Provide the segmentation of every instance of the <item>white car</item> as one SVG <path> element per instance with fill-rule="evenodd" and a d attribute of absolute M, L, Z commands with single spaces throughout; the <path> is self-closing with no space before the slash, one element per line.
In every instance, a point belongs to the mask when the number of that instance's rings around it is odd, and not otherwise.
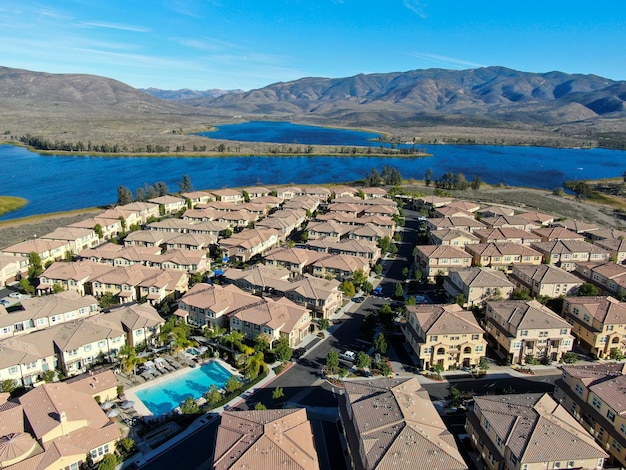
<path fill-rule="evenodd" d="M 21 293 L 13 292 L 8 295 L 8 296 L 12 298 L 22 299 L 22 295 Z"/>
<path fill-rule="evenodd" d="M 355 360 L 356 356 L 355 352 L 348 350 L 339 354 L 339 358 L 340 358 L 347 361 L 352 362 Z"/>

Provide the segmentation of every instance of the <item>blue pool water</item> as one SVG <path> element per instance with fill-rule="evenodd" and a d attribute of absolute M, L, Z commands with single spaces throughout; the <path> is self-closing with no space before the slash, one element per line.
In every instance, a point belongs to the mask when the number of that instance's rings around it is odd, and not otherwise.
<path fill-rule="evenodd" d="M 196 399 L 204 395 L 211 385 L 215 384 L 218 388 L 222 388 L 231 374 L 217 362 L 212 362 L 196 368 L 191 368 L 183 375 L 179 375 L 163 382 L 147 387 L 136 393 L 137 398 L 141 400 L 144 404 L 155 416 L 164 414 L 179 406 L 185 399 L 191 396 Z"/>

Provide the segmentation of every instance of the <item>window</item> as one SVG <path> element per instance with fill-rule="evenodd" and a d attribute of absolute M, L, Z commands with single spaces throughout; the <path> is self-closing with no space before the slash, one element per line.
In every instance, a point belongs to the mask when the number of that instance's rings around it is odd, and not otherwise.
<path fill-rule="evenodd" d="M 9 369 L 9 374 L 12 375 L 17 374 L 18 372 L 18 367 L 16 366 L 11 366 Z"/>
<path fill-rule="evenodd" d="M 579 384 L 578 383 L 575 385 L 575 389 L 578 394 L 581 395 L 583 394 L 583 387 Z"/>
<path fill-rule="evenodd" d="M 512 344 L 512 348 L 515 349 L 519 349 L 521 346 L 521 342 L 513 342 Z"/>
<path fill-rule="evenodd" d="M 522 330 L 520 333 L 521 336 L 528 336 L 528 330 Z"/>
<path fill-rule="evenodd" d="M 626 426 L 625 424 L 621 424 L 620 427 L 620 431 L 624 434 L 626 434 Z"/>
<path fill-rule="evenodd" d="M 568 329 L 561 329 L 560 331 L 560 335 L 564 335 L 568 334 Z"/>
<path fill-rule="evenodd" d="M 491 426 L 490 427 L 490 422 L 486 419 L 485 418 L 483 424 L 486 430 L 489 431 Z"/>
<path fill-rule="evenodd" d="M 109 444 L 105 444 L 101 446 L 90 451 L 92 458 L 96 458 L 101 456 L 105 454 L 105 453 L 109 453 Z"/>
<path fill-rule="evenodd" d="M 98 347 L 101 348 L 106 346 L 106 341 L 102 340 L 101 340 L 99 341 L 98 342 Z"/>
<path fill-rule="evenodd" d="M 432 342 L 438 341 L 438 336 L 431 336 L 430 339 L 431 343 Z"/>
<path fill-rule="evenodd" d="M 481 335 L 475 334 L 477 335 L 472 335 L 472 340 L 477 341 L 475 340 L 479 340 L 480 336 Z"/>
<path fill-rule="evenodd" d="M 475 352 L 483 352 L 484 348 L 484 346 L 482 345 L 477 345 L 475 348 Z"/>
<path fill-rule="evenodd" d="M 622 448 L 622 447 L 617 440 L 613 439 L 612 443 L 612 447 L 618 452 L 621 452 Z"/>
<path fill-rule="evenodd" d="M 553 468 L 555 469 L 559 469 L 561 466 L 560 462 L 554 462 L 553 464 Z"/>
<path fill-rule="evenodd" d="M 607 414 L 606 415 L 608 419 L 612 422 L 614 422 L 616 414 L 611 410 L 607 410 Z"/>
<path fill-rule="evenodd" d="M 92 347 L 92 345 L 90 344 L 86 345 L 83 348 L 85 352 L 91 351 Z"/>
<path fill-rule="evenodd" d="M 592 401 L 592 405 L 598 409 L 599 409 L 602 407 L 602 403 L 601 402 L 597 397 L 593 397 Z"/>
<path fill-rule="evenodd" d="M 574 467 L 575 463 L 574 461 L 568 461 L 568 468 L 572 468 Z"/>

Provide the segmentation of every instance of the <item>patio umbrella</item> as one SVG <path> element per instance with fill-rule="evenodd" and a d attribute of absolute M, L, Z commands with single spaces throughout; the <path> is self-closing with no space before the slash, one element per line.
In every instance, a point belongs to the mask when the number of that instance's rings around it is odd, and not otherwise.
<path fill-rule="evenodd" d="M 109 409 L 111 410 L 107 411 L 106 416 L 110 418 L 116 417 L 120 414 L 119 413 L 116 409 Z"/>
<path fill-rule="evenodd" d="M 106 401 L 100 405 L 101 409 L 105 410 L 109 410 L 110 409 L 114 406 L 114 402 L 108 401 Z"/>
<path fill-rule="evenodd" d="M 157 364 L 165 363 L 166 362 L 163 358 L 159 357 L 157 358 L 153 361 Z"/>
<path fill-rule="evenodd" d="M 123 409 L 129 409 L 133 407 L 135 403 L 135 402 L 131 400 L 126 400 L 128 401 L 125 401 L 119 406 Z"/>

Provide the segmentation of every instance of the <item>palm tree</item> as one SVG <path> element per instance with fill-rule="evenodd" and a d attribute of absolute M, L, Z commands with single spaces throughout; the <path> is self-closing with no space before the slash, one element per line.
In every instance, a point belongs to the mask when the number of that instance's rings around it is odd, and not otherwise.
<path fill-rule="evenodd" d="M 259 375 L 260 371 L 267 371 L 267 365 L 264 360 L 264 356 L 262 352 L 259 352 L 254 355 L 249 357 L 244 370 L 247 378 L 251 380 L 255 379 Z"/>
<path fill-rule="evenodd" d="M 121 358 L 120 363 L 123 369 L 128 375 L 132 370 L 133 376 L 135 373 L 135 369 L 136 365 L 144 363 L 147 359 L 138 357 L 136 353 L 135 347 L 130 345 L 125 345 L 119 350 L 118 356 Z"/>
<path fill-rule="evenodd" d="M 232 330 L 229 334 L 222 337 L 223 342 L 225 342 L 230 343 L 231 347 L 231 351 L 234 351 L 234 347 L 235 343 L 239 343 L 243 340 L 244 336 L 242 332 L 236 330 Z"/>

